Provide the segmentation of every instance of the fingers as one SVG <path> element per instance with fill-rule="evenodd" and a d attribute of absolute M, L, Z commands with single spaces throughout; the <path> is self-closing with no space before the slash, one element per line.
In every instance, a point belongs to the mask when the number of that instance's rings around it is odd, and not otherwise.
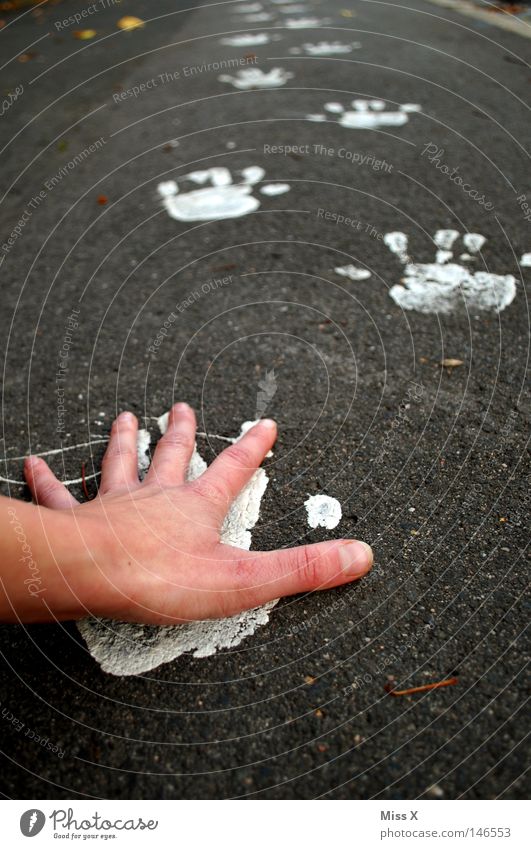
<path fill-rule="evenodd" d="M 79 504 L 66 488 L 56 477 L 43 459 L 33 456 L 26 458 L 24 465 L 24 474 L 34 500 L 39 505 L 53 509 L 63 509 L 75 507 Z"/>
<path fill-rule="evenodd" d="M 332 588 L 358 579 L 367 574 L 373 564 L 373 554 L 371 548 L 363 542 L 354 540 L 337 540 L 288 549 L 258 553 L 245 553 L 235 548 L 220 545 L 222 562 L 218 569 L 209 569 L 206 579 L 212 592 L 207 603 L 214 610 L 209 610 L 208 616 L 225 616 L 258 606 L 276 598 L 301 593 Z"/>
<path fill-rule="evenodd" d="M 138 421 L 132 412 L 123 412 L 114 420 L 108 445 L 102 461 L 102 470 L 99 494 L 103 495 L 112 491 L 135 488 L 139 485 L 138 472 L 138 460 L 137 443 Z"/>
<path fill-rule="evenodd" d="M 188 468 L 195 444 L 196 423 L 194 411 L 185 403 L 174 404 L 171 409 L 166 432 L 157 445 L 151 465 L 145 480 L 151 483 L 157 483 L 163 486 L 173 486 L 182 484 L 185 480 Z"/>
<path fill-rule="evenodd" d="M 276 441 L 277 430 L 275 422 L 265 418 L 248 430 L 246 434 L 233 445 L 223 451 L 197 480 L 194 485 L 196 490 L 204 493 L 211 501 L 216 502 L 226 510 L 231 501 L 235 498 L 252 476 Z"/>

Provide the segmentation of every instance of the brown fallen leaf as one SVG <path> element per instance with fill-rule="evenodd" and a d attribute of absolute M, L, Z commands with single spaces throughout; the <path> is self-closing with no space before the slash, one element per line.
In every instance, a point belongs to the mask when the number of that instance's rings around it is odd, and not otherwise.
<path fill-rule="evenodd" d="M 82 40 L 88 40 L 93 38 L 97 35 L 97 31 L 93 29 L 85 29 L 83 30 L 77 30 L 73 31 L 73 35 L 75 39 Z"/>
<path fill-rule="evenodd" d="M 124 16 L 117 21 L 117 27 L 123 30 L 132 30 L 138 28 L 144 27 L 145 23 L 143 20 L 135 16 Z"/>
<path fill-rule="evenodd" d="M 310 675 L 306 675 L 304 679 L 305 683 L 309 685 L 315 684 L 314 683 L 316 679 L 315 678 L 315 677 Z"/>
<path fill-rule="evenodd" d="M 463 361 L 459 359 L 451 358 L 446 358 L 441 361 L 441 366 L 448 368 L 454 368 L 463 365 Z"/>
<path fill-rule="evenodd" d="M 38 54 L 35 52 L 29 52 L 21 54 L 17 57 L 19 62 L 24 63 L 25 63 L 34 59 Z"/>
<path fill-rule="evenodd" d="M 107 196 L 103 195 L 99 195 L 97 199 L 97 203 L 100 205 L 105 205 L 108 201 L 108 200 Z"/>

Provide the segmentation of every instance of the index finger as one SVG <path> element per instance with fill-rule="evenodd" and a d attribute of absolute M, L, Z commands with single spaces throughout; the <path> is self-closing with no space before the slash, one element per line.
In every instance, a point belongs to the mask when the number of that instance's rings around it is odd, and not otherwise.
<path fill-rule="evenodd" d="M 263 419 L 251 428 L 235 443 L 220 454 L 193 484 L 200 493 L 203 487 L 205 492 L 211 499 L 223 503 L 226 508 L 228 502 L 232 501 L 250 479 L 274 444 L 277 434 L 276 423 L 270 419 Z"/>

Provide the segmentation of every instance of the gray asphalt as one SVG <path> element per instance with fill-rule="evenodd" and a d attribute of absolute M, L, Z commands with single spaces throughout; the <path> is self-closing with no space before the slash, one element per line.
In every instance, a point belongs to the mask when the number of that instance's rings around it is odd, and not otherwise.
<path fill-rule="evenodd" d="M 57 447 L 55 375 L 68 314 L 81 309 L 66 381 L 65 445 L 106 434 L 115 412 L 127 407 L 149 422 L 182 397 L 198 408 L 202 430 L 231 435 L 255 412 L 259 378 L 274 367 L 278 388 L 266 412 L 279 422 L 280 435 L 253 547 L 266 549 L 340 536 L 367 539 L 377 553 L 374 574 L 356 586 L 281 602 L 267 626 L 233 650 L 205 659 L 182 658 L 142 677 L 121 679 L 103 674 L 72 624 L 1 628 L 2 794 L 16 798 L 517 798 L 525 796 L 525 701 L 528 472 L 525 466 L 529 396 L 524 392 L 530 323 L 521 255 L 531 249 L 530 226 L 517 197 L 531 191 L 526 155 L 529 40 L 419 0 L 407 4 L 304 0 L 310 14 L 330 20 L 320 29 L 286 29 L 277 6 L 262 0 L 273 21 L 241 24 L 231 2 L 204 8 L 162 0 L 145 29 L 123 33 L 115 25 L 123 13 L 149 20 L 153 3 L 123 3 L 61 30 L 54 24 L 84 5 L 64 2 L 7 22 L 0 34 L 6 59 L 21 53 L 1 71 L 4 92 L 24 86 L 2 121 L 2 245 L 38 192 L 46 189 L 2 262 L 3 438 L 7 458 Z M 407 231 L 414 258 L 428 263 L 435 253 L 431 235 L 440 227 L 481 233 L 488 238 L 477 268 L 517 277 L 517 297 L 501 314 L 460 309 L 446 316 L 401 311 L 387 292 L 402 276 L 398 260 L 384 247 L 382 233 Z M 289 193 L 261 198 L 260 209 L 244 218 L 186 224 L 170 219 L 157 198 L 156 184 L 214 164 L 237 170 L 260 164 L 269 179 L 290 184 Z M 359 131 L 305 119 L 331 100 L 347 104 L 356 96 L 422 105 L 404 126 Z M 184 69 L 253 53 L 261 70 L 282 67 L 294 75 L 283 87 L 242 92 L 219 80 L 215 69 L 189 75 Z M 302 504 L 319 491 L 342 501 L 344 518 L 336 532 L 308 529 Z M 189 305 L 153 357 L 148 348 L 173 307 L 206 281 L 229 274 L 232 281 Z M 444 149 L 443 159 L 494 205 L 490 211 L 471 199 L 421 153 L 429 143 Z M 101 444 L 56 457 L 54 466 L 65 480 L 100 462 Z M 321 40 L 359 41 L 362 47 L 345 56 L 311 57 L 290 53 L 290 48 Z M 220 45 L 221 34 L 242 28 L 280 37 L 261 47 L 237 48 Z M 457 685 L 412 696 L 392 697 L 383 690 L 390 676 L 404 688 L 457 676 Z M 386 161 L 385 169 L 314 151 L 314 144 Z M 177 69 L 179 78 L 116 102 L 115 96 Z M 371 278 L 353 283 L 332 270 L 348 263 L 370 267 Z M 268 154 L 263 145 L 309 146 L 310 153 Z M 321 217 L 319 208 L 361 222 L 356 228 Z M 100 147 L 74 168 L 67 163 L 102 137 Z M 22 464 L 9 460 L 1 474 L 19 480 Z M 51 740 L 63 757 L 33 743 L 34 733 Z M 88 26 L 98 30 L 93 40 L 76 40 L 71 33 Z M 29 498 L 24 488 L 3 483 L 3 493 Z M 463 360 L 456 368 L 441 368 L 443 357 Z M 407 396 L 412 382 L 422 388 L 416 401 Z M 50 191 L 44 187 L 63 168 L 63 176 Z"/>

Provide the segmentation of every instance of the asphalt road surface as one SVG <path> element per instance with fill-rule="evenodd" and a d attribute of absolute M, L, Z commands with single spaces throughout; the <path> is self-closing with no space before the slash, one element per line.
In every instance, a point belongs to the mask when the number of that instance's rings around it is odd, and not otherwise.
<path fill-rule="evenodd" d="M 205 6 L 161 0 L 152 2 L 103 3 L 78 21 L 63 21 L 89 4 L 65 2 L 3 17 L 3 105 L 1 236 L 4 479 L 21 480 L 21 454 L 94 442 L 49 459 L 63 479 L 78 479 L 82 462 L 97 472 L 111 420 L 123 408 L 133 409 L 155 435 L 155 419 L 179 398 L 195 405 L 204 432 L 231 436 L 256 413 L 259 383 L 275 370 L 266 413 L 277 418 L 280 432 L 252 548 L 267 549 L 341 536 L 367 539 L 376 552 L 374 573 L 355 586 L 281 601 L 267 624 L 235 648 L 201 660 L 187 655 L 136 678 L 105 675 L 89 653 L 74 624 L 1 627 L 2 794 L 16 798 L 517 798 L 525 795 L 524 773 L 528 482 L 525 461 L 529 399 L 525 389 L 529 320 L 524 253 L 531 251 L 529 169 L 526 158 L 529 39 L 427 2 L 300 0 L 291 10 L 269 0 L 246 12 L 230 1 Z M 336 530 L 309 528 L 303 501 L 320 492 L 340 500 L 344 517 Z M 64 386 L 64 432 L 58 435 L 57 365 L 68 316 L 79 309 Z M 454 240 L 452 260 L 432 238 L 440 229 L 481 234 L 486 242 Z M 457 677 L 454 685 L 397 698 L 384 691 L 387 683 L 408 688 Z M 125 32 L 115 25 L 123 14 L 139 16 L 146 26 Z M 262 43 L 226 44 L 238 34 L 265 35 Z M 22 485 L 3 482 L 3 493 L 29 499 Z M 370 273 L 352 279 L 334 270 L 351 265 Z M 205 213 L 204 196 L 185 197 L 215 181 Z M 161 338 L 160 327 L 183 301 L 178 317 Z M 199 445 L 207 457 L 224 445 L 212 440 Z M 461 288 L 451 282 L 463 267 L 470 270 Z M 213 167 L 229 169 L 193 178 L 187 175 Z M 403 264 L 421 263 L 405 282 Z M 90 27 L 97 33 L 85 40 L 73 34 Z"/>

